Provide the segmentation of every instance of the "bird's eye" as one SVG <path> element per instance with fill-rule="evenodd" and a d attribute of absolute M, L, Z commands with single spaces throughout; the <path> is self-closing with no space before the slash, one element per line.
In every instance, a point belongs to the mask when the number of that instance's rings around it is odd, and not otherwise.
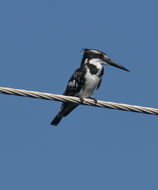
<path fill-rule="evenodd" d="M 99 55 L 100 58 L 104 58 L 104 56 L 101 52 Z"/>

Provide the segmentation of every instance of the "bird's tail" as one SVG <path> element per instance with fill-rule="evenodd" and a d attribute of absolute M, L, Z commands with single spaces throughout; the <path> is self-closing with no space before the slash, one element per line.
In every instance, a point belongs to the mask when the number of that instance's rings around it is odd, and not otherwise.
<path fill-rule="evenodd" d="M 63 116 L 64 117 L 67 116 L 70 112 L 78 106 L 78 104 L 72 103 L 68 103 L 66 102 L 62 104 L 61 109 L 51 123 L 51 125 L 53 125 L 57 126 L 61 120 Z"/>
<path fill-rule="evenodd" d="M 51 125 L 53 125 L 57 126 L 61 120 L 63 116 L 62 115 L 60 111 L 53 120 L 52 119 Z"/>

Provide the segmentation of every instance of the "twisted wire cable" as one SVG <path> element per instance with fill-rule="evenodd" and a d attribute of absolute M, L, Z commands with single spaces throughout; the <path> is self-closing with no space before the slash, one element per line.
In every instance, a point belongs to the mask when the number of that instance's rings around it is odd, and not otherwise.
<path fill-rule="evenodd" d="M 30 91 L 26 90 L 18 89 L 4 87 L 0 87 L 0 92 L 1 94 L 5 94 L 21 96 L 36 98 L 41 99 L 52 100 L 65 102 L 67 101 L 75 103 L 80 104 L 86 105 L 99 107 L 106 108 L 121 110 L 128 111 L 136 112 L 141 113 L 149 114 L 158 115 L 158 109 L 149 107 L 145 107 L 133 105 L 124 104 L 120 103 L 109 102 L 105 101 L 97 100 L 97 102 L 96 102 L 92 99 L 88 99 L 86 98 L 85 97 L 83 102 L 77 97 L 68 96 L 56 94 L 47 93 L 34 91 Z"/>

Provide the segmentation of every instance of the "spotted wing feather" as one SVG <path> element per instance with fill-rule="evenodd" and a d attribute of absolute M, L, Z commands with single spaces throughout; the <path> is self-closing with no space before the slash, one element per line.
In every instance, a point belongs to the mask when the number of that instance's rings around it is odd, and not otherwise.
<path fill-rule="evenodd" d="M 67 87 L 64 93 L 64 95 L 76 96 L 79 92 L 83 86 L 85 81 L 85 72 L 86 72 L 85 68 L 80 68 L 76 70 L 69 80 L 68 83 Z"/>
<path fill-rule="evenodd" d="M 80 91 L 84 84 L 85 80 L 85 72 L 86 72 L 85 68 L 81 67 L 82 68 L 77 69 L 71 77 L 69 81 L 68 80 L 68 84 L 64 93 L 64 95 L 73 96 L 77 96 L 77 95 Z M 74 103 L 68 102 L 63 102 L 61 106 L 61 108 L 57 115 L 56 116 L 51 123 L 53 125 L 58 125 L 58 124 L 62 118 L 63 117 L 67 116 L 70 112 L 78 106 L 79 105 Z"/>

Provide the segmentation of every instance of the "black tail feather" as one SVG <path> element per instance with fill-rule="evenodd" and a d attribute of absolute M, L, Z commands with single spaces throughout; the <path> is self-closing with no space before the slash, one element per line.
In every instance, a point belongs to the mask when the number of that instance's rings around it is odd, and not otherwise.
<path fill-rule="evenodd" d="M 57 115 L 56 116 L 51 123 L 51 125 L 53 125 L 57 126 L 61 120 L 63 116 L 64 117 L 67 116 L 70 112 L 78 106 L 78 104 L 66 102 L 62 104 L 61 109 Z"/>
<path fill-rule="evenodd" d="M 51 125 L 53 125 L 57 126 L 61 120 L 63 116 L 62 116 L 60 112 L 56 115 L 56 116 L 51 123 Z"/>

